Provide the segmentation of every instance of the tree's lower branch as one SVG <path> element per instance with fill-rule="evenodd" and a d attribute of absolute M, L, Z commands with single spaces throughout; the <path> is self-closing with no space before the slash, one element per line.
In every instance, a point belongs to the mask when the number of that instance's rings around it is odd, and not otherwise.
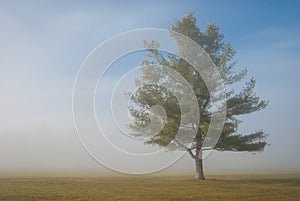
<path fill-rule="evenodd" d="M 188 152 L 193 159 L 196 160 L 197 158 L 193 153 L 191 149 L 187 149 Z"/>

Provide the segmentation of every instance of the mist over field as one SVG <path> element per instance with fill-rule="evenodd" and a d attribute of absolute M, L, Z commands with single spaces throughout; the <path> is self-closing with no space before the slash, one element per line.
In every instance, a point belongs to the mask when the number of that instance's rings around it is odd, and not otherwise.
<path fill-rule="evenodd" d="M 100 1 L 87 3 L 82 1 L 62 1 L 58 3 L 53 1 L 0 1 L 0 8 L 0 93 L 0 177 L 21 176 L 81 176 L 120 175 L 95 161 L 86 151 L 78 138 L 73 119 L 72 106 L 72 96 L 75 79 L 81 65 L 92 50 L 102 42 L 113 36 L 133 29 L 146 28 L 168 29 L 175 19 L 179 19 L 190 9 L 194 10 L 198 25 L 204 28 L 207 22 L 214 22 L 219 25 L 224 36 L 237 50 L 238 69 L 248 68 L 247 78 L 254 76 L 257 80 L 256 92 L 262 98 L 270 101 L 266 109 L 244 117 L 239 132 L 247 132 L 262 129 L 270 134 L 267 139 L 268 145 L 262 153 L 238 153 L 213 151 L 205 160 L 204 169 L 207 175 L 226 174 L 291 174 L 300 173 L 299 119 L 300 107 L 299 75 L 300 31 L 299 1 L 253 1 L 249 2 L 231 1 L 181 1 L 171 3 L 167 1 L 130 1 L 124 5 L 121 1 L 109 2 Z M 120 69 L 130 70 L 140 64 L 139 55 L 122 60 L 112 65 L 111 70 L 107 72 L 103 86 L 104 98 L 110 98 L 111 89 L 122 74 Z M 159 172 L 155 175 L 167 175 L 194 174 L 194 161 L 187 155 L 170 167 Z M 109 115 L 111 105 L 104 105 L 96 113 L 106 119 L 105 127 L 109 128 L 114 126 Z M 111 159 L 120 161 L 130 169 L 146 167 L 150 164 L 128 164 L 123 158 L 110 154 Z M 99 143 L 99 149 L 103 146 Z"/>

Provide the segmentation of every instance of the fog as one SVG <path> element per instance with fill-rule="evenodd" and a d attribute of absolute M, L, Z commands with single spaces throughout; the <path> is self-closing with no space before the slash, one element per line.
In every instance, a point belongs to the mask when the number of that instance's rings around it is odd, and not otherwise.
<path fill-rule="evenodd" d="M 208 22 L 213 21 L 220 25 L 221 30 L 238 51 L 237 58 L 239 68 L 248 67 L 249 77 L 254 76 L 257 80 L 257 94 L 264 99 L 270 100 L 269 106 L 264 110 L 244 117 L 240 132 L 247 132 L 262 129 L 269 133 L 268 141 L 269 145 L 263 153 L 252 154 L 248 153 L 212 152 L 205 160 L 205 172 L 209 174 L 226 174 L 283 173 L 296 173 L 300 170 L 299 148 L 298 144 L 300 124 L 298 115 L 300 110 L 299 74 L 300 29 L 299 23 L 294 16 L 296 12 L 291 5 L 286 5 L 293 10 L 284 13 L 284 18 L 290 21 L 286 24 L 279 20 L 278 11 L 282 7 L 274 2 L 270 8 L 265 2 L 248 5 L 236 4 L 232 7 L 219 1 L 216 6 L 206 1 L 196 1 L 172 3 L 164 2 L 129 2 L 125 7 L 110 3 L 101 2 L 89 4 L 80 1 L 70 2 L 66 1 L 56 5 L 50 1 L 1 1 L 0 6 L 0 93 L 0 121 L 0 176 L 11 175 L 41 175 L 86 176 L 106 174 L 119 175 L 93 159 L 81 143 L 74 125 L 72 109 L 72 94 L 76 76 L 84 60 L 93 49 L 108 38 L 129 30 L 139 28 L 167 28 L 176 19 L 180 18 L 190 8 L 194 9 L 201 28 Z M 190 174 L 194 172 L 193 160 L 186 154 L 170 167 L 160 171 L 156 174 Z M 157 163 L 138 163 L 130 164 L 112 153 L 111 160 L 121 161 L 129 169 L 155 167 L 163 157 L 157 157 Z M 109 93 L 117 77 L 112 71 L 111 77 L 105 76 L 106 83 L 103 89 Z M 256 10 L 268 12 L 271 17 L 265 18 L 257 25 L 253 19 L 254 13 L 262 17 L 264 13 Z M 96 113 L 105 119 L 110 111 L 108 107 Z M 108 117 L 105 127 L 115 126 Z M 129 65 L 136 65 L 139 61 L 125 63 Z M 238 12 L 227 12 L 235 8 Z M 243 12 L 245 19 L 239 19 Z M 235 19 L 233 24 L 230 19 Z"/>

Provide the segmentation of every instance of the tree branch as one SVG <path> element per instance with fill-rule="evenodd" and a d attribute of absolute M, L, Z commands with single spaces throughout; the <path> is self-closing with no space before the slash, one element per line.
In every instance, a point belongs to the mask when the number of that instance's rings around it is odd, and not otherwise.
<path fill-rule="evenodd" d="M 189 149 L 187 150 L 191 157 L 195 160 L 198 158 L 193 154 L 194 153 L 190 150 L 192 149 Z"/>

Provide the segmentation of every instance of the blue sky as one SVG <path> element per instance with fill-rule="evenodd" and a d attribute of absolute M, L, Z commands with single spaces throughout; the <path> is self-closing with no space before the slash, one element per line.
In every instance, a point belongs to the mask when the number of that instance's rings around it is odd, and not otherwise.
<path fill-rule="evenodd" d="M 75 78 L 81 64 L 89 53 L 100 43 L 117 34 L 139 28 L 168 28 L 171 23 L 180 18 L 190 9 L 194 10 L 200 27 L 204 29 L 206 22 L 214 22 L 220 26 L 222 32 L 237 50 L 238 70 L 247 67 L 249 73 L 248 78 L 254 76 L 257 80 L 257 93 L 263 98 L 271 101 L 266 110 L 245 117 L 241 130 L 246 132 L 264 128 L 270 134 L 269 141 L 271 145 L 263 153 L 255 155 L 247 154 L 215 153 L 206 160 L 206 171 L 216 172 L 241 170 L 245 172 L 253 170 L 261 171 L 276 170 L 293 171 L 299 169 L 300 165 L 298 140 L 299 132 L 300 93 L 298 88 L 299 84 L 300 22 L 300 1 L 220 1 L 144 1 L 113 1 L 109 2 L 99 1 L 32 1 L 0 1 L 0 70 L 0 89 L 1 93 L 0 118 L 2 122 L 0 129 L 0 168 L 28 168 L 43 167 L 68 168 L 73 167 L 102 169 L 83 150 L 76 136 L 72 116 L 72 91 Z M 194 166 L 187 156 L 172 169 L 184 168 L 192 171 Z"/>

